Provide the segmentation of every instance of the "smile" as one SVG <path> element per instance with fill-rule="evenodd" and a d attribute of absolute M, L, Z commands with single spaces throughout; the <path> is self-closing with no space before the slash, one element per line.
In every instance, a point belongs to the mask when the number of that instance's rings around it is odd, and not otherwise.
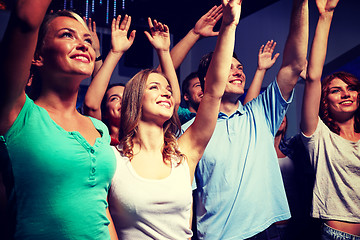
<path fill-rule="evenodd" d="M 349 100 L 348 101 L 344 101 L 339 104 L 343 105 L 352 105 L 353 102 Z"/>
<path fill-rule="evenodd" d="M 87 56 L 81 55 L 75 55 L 77 56 L 73 57 L 73 59 L 88 63 L 89 62 L 90 62 L 89 58 Z"/>
<path fill-rule="evenodd" d="M 164 107 L 169 108 L 171 107 L 171 104 L 168 102 L 162 102 L 164 101 L 158 103 L 159 105 Z"/>
<path fill-rule="evenodd" d="M 243 81 L 239 79 L 234 79 L 236 80 L 231 80 L 230 83 L 233 84 L 240 84 L 241 85 Z"/>

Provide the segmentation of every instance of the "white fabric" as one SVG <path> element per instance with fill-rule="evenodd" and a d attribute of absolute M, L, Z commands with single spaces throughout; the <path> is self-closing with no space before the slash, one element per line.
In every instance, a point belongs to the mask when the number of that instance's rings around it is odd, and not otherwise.
<path fill-rule="evenodd" d="M 316 130 L 312 136 L 308 137 L 302 134 L 302 139 L 310 154 L 310 159 L 315 171 L 316 177 L 313 193 L 313 203 L 312 216 L 316 218 L 344 221 L 356 223 L 360 223 L 360 140 L 356 142 L 347 140 L 334 133 L 319 119 L 318 125 Z"/>
<path fill-rule="evenodd" d="M 110 190 L 109 201 L 110 211 L 119 239 L 189 239 L 192 235 L 190 228 L 190 212 L 192 204 L 192 192 L 189 169 L 186 160 L 178 166 L 174 162 L 170 175 L 164 179 L 156 180 L 143 178 L 136 173 L 127 157 L 121 155 L 117 149 L 113 147 L 117 160 L 117 166 Z"/>

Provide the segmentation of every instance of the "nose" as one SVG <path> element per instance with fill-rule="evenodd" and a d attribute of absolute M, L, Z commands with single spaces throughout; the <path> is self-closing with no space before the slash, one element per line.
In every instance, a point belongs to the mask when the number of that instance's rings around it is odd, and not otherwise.
<path fill-rule="evenodd" d="M 345 98 L 349 98 L 350 97 L 350 93 L 346 88 L 343 92 L 342 90 L 342 96 L 340 97 Z"/>
<path fill-rule="evenodd" d="M 77 49 L 84 51 L 87 51 L 89 47 L 87 43 L 83 40 L 79 40 L 78 43 Z"/>
<path fill-rule="evenodd" d="M 171 93 L 169 90 L 165 89 L 164 89 L 162 93 L 162 97 L 163 96 L 167 98 L 170 98 L 172 94 Z"/>

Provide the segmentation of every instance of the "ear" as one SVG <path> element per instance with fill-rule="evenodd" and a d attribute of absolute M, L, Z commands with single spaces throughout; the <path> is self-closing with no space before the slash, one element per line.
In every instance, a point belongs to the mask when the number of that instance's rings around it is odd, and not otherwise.
<path fill-rule="evenodd" d="M 189 100 L 188 94 L 186 92 L 183 97 L 186 102 L 190 101 Z"/>
<path fill-rule="evenodd" d="M 32 61 L 32 65 L 39 67 L 43 66 L 43 60 L 42 56 L 39 55 L 39 53 L 35 53 L 34 56 L 33 60 Z"/>

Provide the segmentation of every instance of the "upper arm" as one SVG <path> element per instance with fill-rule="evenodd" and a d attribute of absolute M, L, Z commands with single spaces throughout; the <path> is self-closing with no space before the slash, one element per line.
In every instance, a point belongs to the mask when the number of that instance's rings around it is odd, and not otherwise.
<path fill-rule="evenodd" d="M 25 87 L 30 74 L 30 69 L 37 41 L 39 28 L 49 4 L 50 4 L 50 0 L 35 0 L 31 1 L 27 0 L 19 0 L 10 18 L 1 46 L 0 55 L 1 55 L 0 62 L 0 120 L 1 126 L 0 131 L 2 134 L 7 131 L 16 118 L 22 107 L 25 102 Z"/>

